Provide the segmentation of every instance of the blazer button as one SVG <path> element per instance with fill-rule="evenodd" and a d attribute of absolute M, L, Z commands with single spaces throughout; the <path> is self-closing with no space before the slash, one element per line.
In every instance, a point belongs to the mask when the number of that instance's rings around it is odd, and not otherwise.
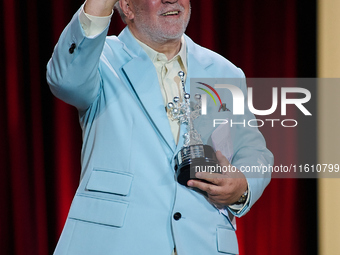
<path fill-rule="evenodd" d="M 181 213 L 177 212 L 176 212 L 173 217 L 177 222 L 181 217 Z"/>
<path fill-rule="evenodd" d="M 69 53 L 72 54 L 73 54 L 76 47 L 76 44 L 74 43 L 72 43 L 69 49 Z"/>

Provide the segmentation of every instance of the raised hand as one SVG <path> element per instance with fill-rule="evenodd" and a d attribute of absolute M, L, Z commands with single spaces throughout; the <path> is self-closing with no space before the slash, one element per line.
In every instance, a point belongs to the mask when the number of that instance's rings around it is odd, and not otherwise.
<path fill-rule="evenodd" d="M 84 9 L 85 13 L 95 16 L 108 16 L 111 14 L 115 4 L 120 0 L 87 0 L 85 4 Z"/>

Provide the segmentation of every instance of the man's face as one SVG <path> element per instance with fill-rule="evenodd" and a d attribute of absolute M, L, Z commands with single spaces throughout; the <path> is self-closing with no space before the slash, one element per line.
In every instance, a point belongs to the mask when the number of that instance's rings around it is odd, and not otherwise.
<path fill-rule="evenodd" d="M 190 18 L 190 0 L 132 0 L 132 5 L 131 7 L 134 13 L 133 25 L 139 33 L 149 37 L 154 41 L 161 43 L 166 41 L 180 38 L 185 31 Z"/>

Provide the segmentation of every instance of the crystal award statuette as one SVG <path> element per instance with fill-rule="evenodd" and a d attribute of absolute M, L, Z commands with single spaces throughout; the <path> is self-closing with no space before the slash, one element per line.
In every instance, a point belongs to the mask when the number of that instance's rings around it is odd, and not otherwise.
<path fill-rule="evenodd" d="M 187 133 L 184 134 L 185 142 L 184 140 L 184 145 L 174 158 L 175 162 L 175 168 L 177 177 L 177 181 L 181 184 L 187 186 L 188 179 L 195 179 L 196 168 L 200 169 L 205 166 L 216 166 L 218 163 L 214 150 L 211 146 L 203 144 L 200 134 L 194 129 L 194 120 L 201 115 L 201 94 L 195 94 L 195 103 L 190 103 L 190 94 L 185 92 L 184 73 L 185 72 L 181 71 L 178 74 L 181 80 L 184 97 L 181 101 L 179 97 L 175 97 L 172 102 L 168 103 L 168 110 L 171 120 L 176 121 L 176 120 L 181 124 L 185 124 L 187 128 Z"/>

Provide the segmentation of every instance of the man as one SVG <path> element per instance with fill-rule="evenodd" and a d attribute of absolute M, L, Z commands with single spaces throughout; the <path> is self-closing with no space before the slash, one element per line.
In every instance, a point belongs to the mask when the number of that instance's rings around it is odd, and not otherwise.
<path fill-rule="evenodd" d="M 199 180 L 189 180 L 186 187 L 176 182 L 174 157 L 183 146 L 185 127 L 170 119 L 164 108 L 174 96 L 183 97 L 180 80 L 177 76 L 179 71 L 184 71 L 187 90 L 191 78 L 223 77 L 228 78 L 244 78 L 243 72 L 222 57 L 193 43 L 184 33 L 190 17 L 190 0 L 87 0 L 63 32 L 47 68 L 47 79 L 52 91 L 57 97 L 78 108 L 83 135 L 81 180 L 69 212 L 68 218 L 54 254 L 86 255 L 90 254 L 101 255 L 118 254 L 131 255 L 140 254 L 155 255 L 176 253 L 180 255 L 201 254 L 238 254 L 238 248 L 233 221 L 234 215 L 240 217 L 249 211 L 269 182 L 270 178 L 246 178 L 240 171 L 235 178 L 217 178 L 219 174 L 198 175 Z M 244 165 L 272 164 L 272 155 L 266 148 L 262 135 L 255 128 L 238 128 L 230 133 L 233 141 L 233 154 L 231 163 L 238 168 Z M 119 10 L 127 26 L 119 36 L 106 37 L 114 4 L 119 5 Z M 216 154 L 221 166 L 229 166 L 229 160 L 218 150 Z M 247 109 L 245 118 L 254 118 Z M 240 87 L 245 94 L 245 83 L 240 83 Z"/>

